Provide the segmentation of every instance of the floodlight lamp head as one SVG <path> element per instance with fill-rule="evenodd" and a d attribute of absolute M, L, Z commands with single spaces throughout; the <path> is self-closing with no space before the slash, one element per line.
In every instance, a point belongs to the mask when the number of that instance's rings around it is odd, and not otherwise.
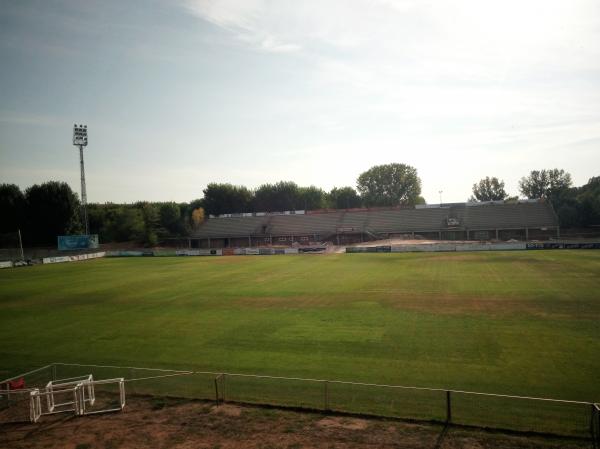
<path fill-rule="evenodd" d="M 81 125 L 74 124 L 73 131 L 73 145 L 78 146 L 87 146 L 88 141 L 87 132 L 87 125 Z"/>

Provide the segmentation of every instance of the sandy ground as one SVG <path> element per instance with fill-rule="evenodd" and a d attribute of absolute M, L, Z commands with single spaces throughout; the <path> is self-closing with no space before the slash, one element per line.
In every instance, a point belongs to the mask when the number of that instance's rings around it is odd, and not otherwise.
<path fill-rule="evenodd" d="M 440 240 L 411 239 L 391 238 L 392 239 L 387 239 L 368 241 L 362 243 L 358 243 L 341 245 L 329 245 L 326 251 L 328 253 L 345 253 L 346 247 L 362 247 L 385 246 L 417 245 L 422 244 L 430 244 L 434 243 L 439 244 L 449 243 L 453 244 L 466 243 L 480 243 L 477 241 L 466 241 L 454 240 L 450 241 Z"/>
<path fill-rule="evenodd" d="M 81 417 L 66 415 L 43 416 L 38 424 L 0 424 L 0 448 L 27 448 L 107 449 L 124 448 L 190 449 L 194 448 L 221 449 L 274 449 L 278 448 L 293 449 L 308 448 L 331 449 L 370 448 L 507 449 L 535 448 L 550 449 L 592 448 L 590 443 L 574 440 L 555 440 L 538 437 L 518 436 L 455 428 L 444 429 L 442 425 L 415 424 L 389 420 L 356 418 L 227 404 L 217 406 L 210 402 L 141 397 L 128 398 L 128 403 L 124 412 Z"/>
<path fill-rule="evenodd" d="M 413 239 L 391 238 L 392 239 L 387 239 L 372 241 L 350 245 L 345 246 L 357 246 L 361 247 L 376 246 L 388 246 L 392 245 L 396 246 L 407 245 L 430 244 L 436 243 L 437 244 L 443 244 L 447 243 L 451 244 L 472 243 L 480 243 L 479 241 L 455 240 L 433 240 L 417 239 Z"/>

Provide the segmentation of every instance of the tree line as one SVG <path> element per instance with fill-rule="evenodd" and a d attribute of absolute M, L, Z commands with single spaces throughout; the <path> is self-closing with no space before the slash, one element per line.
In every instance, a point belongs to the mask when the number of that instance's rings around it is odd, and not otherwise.
<path fill-rule="evenodd" d="M 519 191 L 523 197 L 531 199 L 544 198 L 551 202 L 559 219 L 561 227 L 586 227 L 600 224 L 600 176 L 592 177 L 585 185 L 573 188 L 571 175 L 561 169 L 544 169 L 531 171 L 529 175 L 519 180 Z M 478 201 L 515 200 L 519 197 L 510 197 L 504 189 L 504 182 L 495 177 L 487 177 L 472 186 L 473 195 L 469 200 Z"/>
<path fill-rule="evenodd" d="M 0 184 L 0 234 L 14 234 L 17 230 L 21 230 L 24 246 L 46 245 L 56 245 L 57 235 L 79 234 L 84 232 L 81 204 L 77 195 L 66 182 L 49 181 L 31 186 L 23 192 L 15 184 Z M 90 233 L 99 234 L 102 242 L 118 242 L 133 241 L 155 246 L 160 239 L 169 236 L 183 236 L 189 233 L 192 214 L 190 207 L 199 207 L 198 202 L 180 204 L 171 202 L 154 203 L 146 202 L 140 202 L 132 204 L 89 204 L 87 208 Z M 11 236 L 4 236 L 3 240 L 9 240 Z"/>
<path fill-rule="evenodd" d="M 185 237 L 209 215 L 250 212 L 269 212 L 300 209 L 309 210 L 328 208 L 337 209 L 425 204 L 421 194 L 421 181 L 415 168 L 405 164 L 394 163 L 375 166 L 362 173 L 356 181 L 356 189 L 350 186 L 336 187 L 327 192 L 316 186 L 302 187 L 291 181 L 264 184 L 255 189 L 226 183 L 209 183 L 204 190 L 202 198 L 186 203 L 164 202 L 139 202 L 131 204 L 88 204 L 89 233 L 99 234 L 101 242 L 118 242 L 133 241 L 152 246 L 165 237 Z M 64 182 L 51 181 L 29 187 L 23 192 L 15 184 L 0 184 L 0 233 L 14 233 L 18 228 L 22 231 L 24 243 L 29 246 L 55 244 L 57 235 L 82 233 L 84 229 L 80 202 L 76 193 Z M 570 174 L 558 169 L 532 171 L 519 181 L 519 191 L 524 198 L 545 198 L 553 203 L 562 227 L 580 227 L 600 224 L 600 177 L 595 177 L 582 187 L 573 187 Z M 504 180 L 488 176 L 473 184 L 471 201 L 517 200 L 505 191 Z"/>
<path fill-rule="evenodd" d="M 356 189 L 350 186 L 336 187 L 328 192 L 316 186 L 302 187 L 291 181 L 264 184 L 253 190 L 243 186 L 238 186 L 227 183 L 211 183 L 203 190 L 203 207 L 208 214 L 213 215 L 246 212 L 267 212 L 291 210 L 311 210 L 329 208 L 334 209 L 421 204 L 425 202 L 421 195 L 421 181 L 415 168 L 402 164 L 395 163 L 375 166 L 358 176 Z"/>

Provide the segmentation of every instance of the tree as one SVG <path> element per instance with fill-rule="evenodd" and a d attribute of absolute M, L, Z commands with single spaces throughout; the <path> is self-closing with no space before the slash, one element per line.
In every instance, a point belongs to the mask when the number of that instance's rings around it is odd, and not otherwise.
<path fill-rule="evenodd" d="M 144 235 L 143 242 L 148 246 L 155 246 L 158 242 L 158 233 L 164 233 L 160 228 L 160 217 L 159 208 L 155 204 L 149 203 L 144 203 L 141 208 L 144 225 Z"/>
<path fill-rule="evenodd" d="M 367 206 L 393 206 L 402 204 L 413 205 L 416 203 L 421 191 L 421 181 L 418 176 L 415 168 L 405 164 L 395 163 L 391 163 L 372 167 L 368 170 L 360 175 L 357 181 L 357 188 L 361 195 L 364 202 Z"/>
<path fill-rule="evenodd" d="M 584 185 L 580 187 L 563 188 L 553 193 L 551 199 L 554 208 L 558 216 L 561 227 L 584 227 L 594 225 L 600 225 L 600 177 L 593 177 Z"/>
<path fill-rule="evenodd" d="M 0 233 L 5 233 L 14 232 L 18 229 L 23 229 L 24 225 L 24 217 L 26 206 L 25 197 L 18 186 L 13 184 L 0 184 L 0 215 L 2 218 L 0 221 Z"/>
<path fill-rule="evenodd" d="M 342 187 L 340 188 L 334 187 L 327 196 L 328 203 L 330 207 L 337 209 L 341 209 L 358 208 L 362 206 L 362 201 L 356 190 L 351 187 Z"/>
<path fill-rule="evenodd" d="M 469 201 L 495 201 L 507 199 L 508 195 L 504 189 L 504 182 L 495 177 L 487 177 L 482 179 L 477 183 L 473 184 L 472 190 L 473 194 Z"/>
<path fill-rule="evenodd" d="M 530 199 L 542 198 L 546 198 L 550 199 L 564 190 L 569 188 L 572 184 L 571 175 L 561 169 L 544 169 L 531 171 L 529 176 L 521 178 L 519 185 L 520 190 L 523 195 Z"/>
<path fill-rule="evenodd" d="M 190 203 L 185 206 L 187 206 L 185 209 L 190 217 L 193 211 L 201 207 L 204 211 L 204 199 L 195 199 L 190 202 Z"/>
<path fill-rule="evenodd" d="M 191 219 L 192 221 L 192 225 L 194 229 L 197 229 L 200 225 L 205 219 L 205 213 L 203 208 L 202 207 L 198 207 L 192 211 Z"/>
<path fill-rule="evenodd" d="M 113 207 L 106 214 L 107 220 L 101 230 L 101 239 L 104 241 L 115 241 L 119 242 L 130 241 L 143 242 L 145 238 L 145 225 L 142 211 L 138 208 L 126 205 Z"/>
<path fill-rule="evenodd" d="M 105 242 L 110 240 L 104 239 L 101 231 L 108 221 L 108 215 L 111 208 L 117 207 L 116 205 L 110 204 L 98 204 L 92 203 L 87 205 L 87 211 L 90 234 L 97 234 L 101 237 L 101 241 Z"/>
<path fill-rule="evenodd" d="M 600 176 L 598 177 L 594 177 L 589 180 L 587 184 L 579 188 L 578 191 L 577 199 L 580 205 L 580 214 L 581 220 L 580 225 L 585 226 L 596 225 L 600 225 Z"/>
<path fill-rule="evenodd" d="M 182 235 L 188 235 L 194 226 L 192 214 L 196 209 L 200 208 L 204 211 L 203 205 L 204 203 L 203 199 L 195 199 L 188 203 L 183 203 L 179 204 L 180 208 L 181 219 L 182 227 Z"/>
<path fill-rule="evenodd" d="M 27 206 L 27 242 L 37 244 L 56 244 L 57 236 L 81 231 L 81 224 L 79 218 L 79 200 L 68 184 L 63 182 L 50 181 L 39 185 L 33 185 L 26 190 L 25 195 Z"/>
<path fill-rule="evenodd" d="M 254 200 L 254 209 L 258 212 L 267 212 L 293 210 L 304 207 L 303 201 L 300 197 L 300 192 L 296 183 L 287 181 L 281 181 L 275 184 L 263 184 L 255 191 Z"/>
<path fill-rule="evenodd" d="M 581 225 L 580 205 L 574 197 L 572 200 L 565 201 L 555 208 L 555 211 L 558 217 L 560 226 L 564 228 L 577 227 Z"/>
<path fill-rule="evenodd" d="M 312 210 L 321 209 L 326 207 L 326 193 L 321 189 L 317 187 L 313 186 L 307 187 L 300 187 L 298 190 L 298 198 L 299 204 L 296 205 L 306 210 Z"/>
<path fill-rule="evenodd" d="M 204 190 L 203 206 L 207 213 L 213 215 L 220 215 L 230 213 L 237 213 L 248 212 L 252 210 L 252 201 L 253 197 L 251 192 L 245 186 L 236 186 L 226 183 L 221 184 L 217 183 L 210 183 Z"/>
<path fill-rule="evenodd" d="M 159 206 L 159 210 L 160 226 L 167 231 L 167 235 L 181 235 L 184 228 L 181 215 L 181 210 L 179 205 L 173 202 L 164 203 Z"/>

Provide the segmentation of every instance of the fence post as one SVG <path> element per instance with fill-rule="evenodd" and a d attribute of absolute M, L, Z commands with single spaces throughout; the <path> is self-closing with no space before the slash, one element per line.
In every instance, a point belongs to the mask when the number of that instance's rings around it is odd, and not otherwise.
<path fill-rule="evenodd" d="M 218 375 L 214 378 L 215 394 L 215 398 L 216 404 L 218 407 L 219 403 L 219 390 L 218 385 L 219 377 L 222 375 Z"/>
<path fill-rule="evenodd" d="M 451 393 L 450 391 L 446 391 L 446 423 L 451 423 L 452 419 L 451 399 Z"/>
<path fill-rule="evenodd" d="M 597 423 L 595 439 L 596 448 L 600 447 L 600 404 L 596 404 L 595 407 L 595 414 L 597 419 Z"/>
<path fill-rule="evenodd" d="M 221 374 L 222 378 L 222 391 L 221 395 L 222 397 L 222 401 L 225 402 L 226 400 L 226 374 Z"/>
<path fill-rule="evenodd" d="M 595 412 L 597 420 L 596 435 L 596 444 L 598 448 L 600 445 L 600 404 L 596 404 L 596 408 Z"/>
<path fill-rule="evenodd" d="M 328 381 L 324 381 L 324 410 L 327 411 L 329 410 L 329 390 L 328 386 L 329 382 Z"/>
<path fill-rule="evenodd" d="M 600 413 L 596 405 L 592 403 L 591 407 L 590 431 L 591 435 L 594 449 L 598 448 L 598 444 L 600 439 Z M 598 429 L 596 429 L 596 417 L 597 419 Z"/>
<path fill-rule="evenodd" d="M 596 417 L 596 406 L 595 408 L 593 403 L 590 407 L 593 407 L 590 411 L 590 434 L 592 437 L 592 446 L 596 449 L 596 432 L 594 432 L 594 421 Z"/>

